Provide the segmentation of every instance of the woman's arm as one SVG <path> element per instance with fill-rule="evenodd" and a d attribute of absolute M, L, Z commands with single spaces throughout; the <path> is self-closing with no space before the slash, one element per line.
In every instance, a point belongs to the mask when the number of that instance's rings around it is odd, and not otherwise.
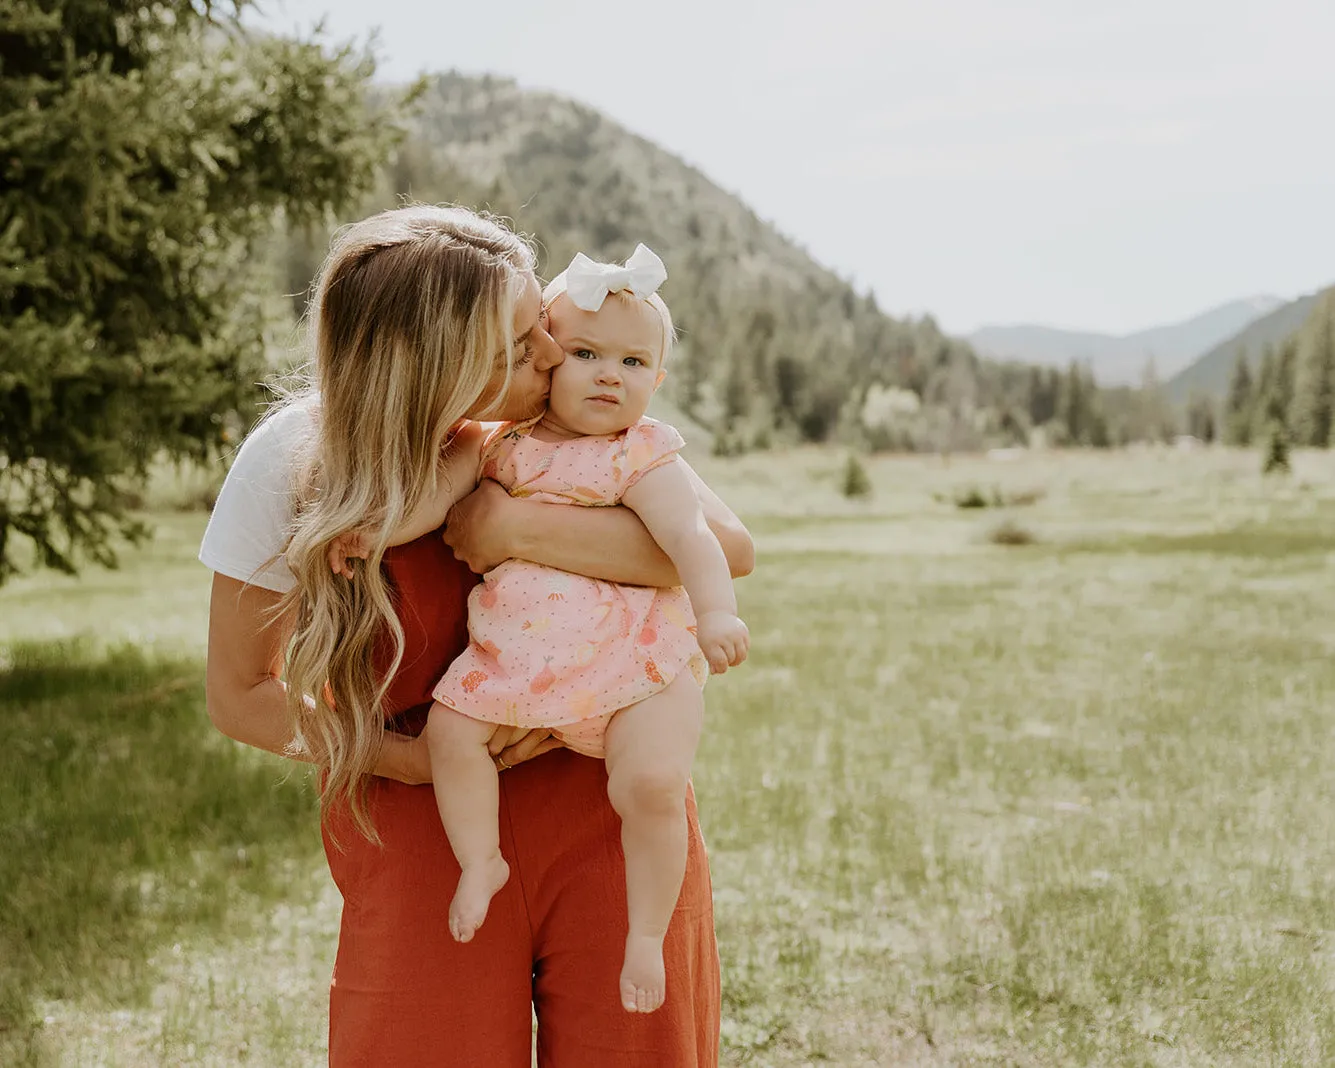
<path fill-rule="evenodd" d="M 519 558 L 583 575 L 628 585 L 673 586 L 681 582 L 675 566 L 635 513 L 626 507 L 588 508 L 513 499 L 495 482 L 485 481 L 451 510 L 444 540 L 471 569 L 481 574 L 509 558 Z M 718 540 L 734 577 L 744 577 L 754 568 L 754 546 L 748 531 L 736 516 L 684 461 L 679 460 L 695 489 L 708 526 Z"/>
<path fill-rule="evenodd" d="M 206 705 L 211 720 L 220 731 L 234 740 L 294 759 L 310 760 L 294 748 L 289 711 L 286 706 L 286 689 L 280 678 L 285 630 L 282 619 L 269 623 L 282 594 L 215 573 L 211 593 L 206 670 Z M 424 741 L 387 733 L 376 774 L 408 783 L 430 782 L 430 766 Z"/>
<path fill-rule="evenodd" d="M 211 720 L 221 732 L 234 740 L 293 759 L 309 761 L 309 757 L 295 750 L 286 701 L 286 689 L 279 676 L 285 635 L 282 620 L 266 626 L 283 595 L 215 573 L 211 593 L 206 672 L 206 707 Z M 430 783 L 431 768 L 425 739 L 386 732 L 375 774 L 409 784 Z M 547 731 L 517 729 L 497 732 L 488 747 L 502 767 L 512 766 L 560 746 Z"/>

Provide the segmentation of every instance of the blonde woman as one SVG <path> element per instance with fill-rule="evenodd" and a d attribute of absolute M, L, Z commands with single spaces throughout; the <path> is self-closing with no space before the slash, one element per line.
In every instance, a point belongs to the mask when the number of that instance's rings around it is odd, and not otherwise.
<path fill-rule="evenodd" d="M 688 803 L 689 855 L 683 891 L 664 947 L 668 970 L 681 979 L 662 1011 L 624 1014 L 616 997 L 627 920 L 618 821 L 607 800 L 604 764 L 557 748 L 546 731 L 517 731 L 492 743 L 501 776 L 502 847 L 514 874 L 492 903 L 489 922 L 467 946 L 451 939 L 446 916 L 460 872 L 437 816 L 422 725 L 439 673 L 466 646 L 466 601 L 479 573 L 515 557 L 620 583 L 665 586 L 678 583 L 671 564 L 636 517 L 624 508 L 575 509 L 512 498 L 488 483 L 455 508 L 445 531 L 387 551 L 388 535 L 432 488 L 440 449 L 465 418 L 523 419 L 541 412 L 560 350 L 546 332 L 531 250 L 508 229 L 464 209 L 412 207 L 377 215 L 341 233 L 322 272 L 311 317 L 315 352 L 314 386 L 273 413 L 243 444 L 218 501 L 199 556 L 213 571 L 207 680 L 209 714 L 221 731 L 242 742 L 322 765 L 327 857 L 345 902 L 330 1002 L 330 1060 L 332 1065 L 530 1065 L 531 1013 L 537 1010 L 539 1061 L 550 1068 L 715 1065 L 718 1056 L 719 980 L 708 872 L 693 803 Z M 737 575 L 751 567 L 751 540 L 731 512 L 695 478 L 707 517 Z M 326 556 L 337 532 L 369 524 L 371 555 L 353 584 L 330 573 Z"/>

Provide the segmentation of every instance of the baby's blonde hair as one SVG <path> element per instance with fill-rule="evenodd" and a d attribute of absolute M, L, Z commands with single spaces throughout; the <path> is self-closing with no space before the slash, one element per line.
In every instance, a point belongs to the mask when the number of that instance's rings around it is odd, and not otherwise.
<path fill-rule="evenodd" d="M 378 214 L 340 231 L 320 274 L 308 322 L 314 339 L 314 377 L 302 392 L 317 392 L 317 425 L 298 483 L 294 526 L 285 557 L 299 584 L 282 603 L 294 625 L 286 657 L 287 693 L 298 745 L 326 767 L 321 802 L 348 801 L 356 828 L 375 839 L 361 789 L 379 759 L 384 736 L 384 699 L 404 654 L 404 634 L 379 565 L 391 531 L 411 512 L 434 482 L 441 449 L 452 427 L 481 405 L 504 361 L 504 387 L 508 388 L 515 306 L 536 263 L 527 243 L 499 222 L 458 207 L 410 206 Z M 326 557 L 335 538 L 355 528 L 370 533 L 371 554 L 353 582 L 332 574 Z"/>
<path fill-rule="evenodd" d="M 666 303 L 658 293 L 651 294 L 648 298 L 639 298 L 625 290 L 609 294 L 603 299 L 621 301 L 628 304 L 642 303 L 647 305 L 655 311 L 662 329 L 657 365 L 659 369 L 664 368 L 676 341 L 676 334 L 670 310 Z M 546 284 L 542 294 L 543 308 L 550 309 L 557 299 L 566 294 L 565 276 L 564 272 Z"/>

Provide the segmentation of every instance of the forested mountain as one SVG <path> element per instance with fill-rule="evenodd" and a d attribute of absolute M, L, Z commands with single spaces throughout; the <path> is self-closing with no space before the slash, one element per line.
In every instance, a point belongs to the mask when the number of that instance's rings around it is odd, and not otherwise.
<path fill-rule="evenodd" d="M 1285 302 L 1276 297 L 1258 296 L 1232 301 L 1184 321 L 1163 325 L 1125 335 L 1073 331 L 1038 325 L 986 326 L 970 335 L 968 340 L 980 355 L 1052 366 L 1067 366 L 1072 359 L 1088 363 L 1101 383 L 1116 385 L 1139 384 L 1148 362 L 1153 361 L 1158 375 L 1167 378 L 1182 370 L 1205 352 L 1237 334 L 1240 330 Z"/>
<path fill-rule="evenodd" d="M 1233 444 L 1245 445 L 1254 442 L 1266 444 L 1271 454 L 1283 454 L 1288 444 L 1324 448 L 1335 445 L 1335 287 L 1304 300 L 1310 309 L 1303 323 L 1278 341 L 1263 343 L 1255 360 L 1242 348 L 1236 349 L 1223 404 L 1222 435 Z"/>
<path fill-rule="evenodd" d="M 1314 293 L 1281 305 L 1206 352 L 1190 365 L 1168 379 L 1165 388 L 1168 395 L 1174 402 L 1184 402 L 1194 395 L 1221 398 L 1227 390 L 1231 373 L 1239 355 L 1245 353 L 1254 369 L 1259 366 L 1262 352 L 1267 345 L 1276 346 L 1297 332 L 1309 318 L 1321 294 Z"/>
<path fill-rule="evenodd" d="M 1124 391 L 1101 393 L 1087 368 L 1044 370 L 980 359 L 967 342 L 944 335 L 930 317 L 904 321 L 883 314 L 872 296 L 855 290 L 694 168 L 586 106 L 549 93 L 525 90 L 510 80 L 450 73 L 431 78 L 396 152 L 383 169 L 380 191 L 366 209 L 389 205 L 402 198 L 488 207 L 538 237 L 545 276 L 561 270 L 576 251 L 612 260 L 623 260 L 641 240 L 663 256 L 671 274 L 663 290 L 682 338 L 666 388 L 679 407 L 714 432 L 720 449 L 747 448 L 786 441 L 845 440 L 875 448 L 964 449 L 1026 441 L 1038 426 L 1049 441 L 1101 444 L 1139 435 L 1140 403 Z M 326 234 L 295 235 L 284 250 L 290 292 L 302 291 L 318 263 Z"/>

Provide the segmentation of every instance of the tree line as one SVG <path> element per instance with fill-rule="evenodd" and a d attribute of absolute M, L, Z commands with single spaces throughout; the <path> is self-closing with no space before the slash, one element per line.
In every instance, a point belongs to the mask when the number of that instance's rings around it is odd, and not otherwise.
<path fill-rule="evenodd" d="M 300 316 L 311 280 L 337 223 L 410 199 L 487 207 L 538 236 L 543 272 L 553 274 L 577 251 L 620 260 L 642 239 L 664 255 L 672 272 L 665 293 L 682 334 L 670 387 L 678 404 L 713 431 L 716 449 L 727 452 L 799 442 L 848 441 L 864 448 L 947 451 L 1036 442 L 1095 447 L 1172 435 L 1175 417 L 1150 370 L 1140 389 L 1102 389 L 1084 365 L 1052 370 L 986 360 L 927 318 L 895 319 L 693 168 L 582 105 L 495 79 L 446 74 L 406 90 L 373 85 L 374 60 L 362 49 L 248 33 L 238 19 L 249 0 L 9 0 L 0 9 L 0 579 L 31 563 L 73 571 L 82 559 L 110 563 L 114 538 L 143 533 L 134 515 L 139 488 L 157 458 L 215 460 L 235 445 L 265 396 L 257 384 L 276 368 L 275 341 Z M 1230 441 L 1272 410 L 1296 440 L 1330 441 L 1329 327 L 1238 390 L 1226 421 Z"/>
<path fill-rule="evenodd" d="M 1290 445 L 1329 448 L 1335 440 L 1335 289 L 1321 296 L 1300 331 L 1278 344 L 1265 347 L 1255 372 L 1246 352 L 1240 352 L 1234 365 L 1220 419 L 1221 439 L 1235 445 L 1265 444 L 1277 437 Z M 1201 403 L 1197 398 L 1188 410 L 1198 411 Z"/>

